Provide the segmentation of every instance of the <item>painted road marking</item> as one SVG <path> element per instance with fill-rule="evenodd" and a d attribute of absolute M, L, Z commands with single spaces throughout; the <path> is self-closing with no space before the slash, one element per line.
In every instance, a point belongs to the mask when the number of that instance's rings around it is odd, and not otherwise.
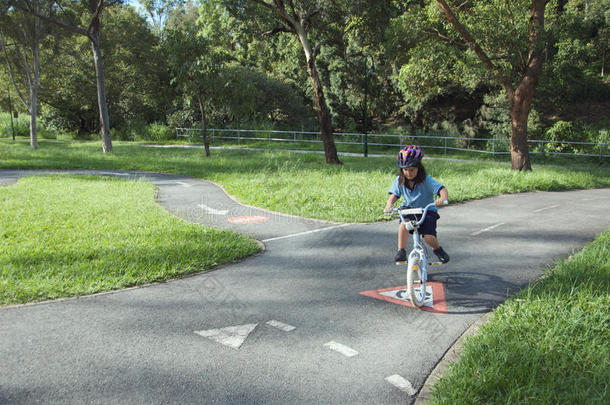
<path fill-rule="evenodd" d="M 406 289 L 401 289 L 399 290 L 395 290 L 380 292 L 380 294 L 386 296 L 402 300 L 408 301 L 410 302 L 409 294 L 408 294 Z M 432 286 L 428 285 L 426 287 L 426 294 L 423 305 L 428 307 L 433 308 L 433 291 Z M 419 287 L 414 287 L 418 294 L 421 292 L 421 286 Z"/>
<path fill-rule="evenodd" d="M 237 217 L 232 217 L 228 218 L 228 222 L 235 224 L 247 224 L 260 223 L 265 222 L 269 220 L 269 217 L 261 216 L 235 216 Z"/>
<path fill-rule="evenodd" d="M 182 185 L 184 187 L 192 187 L 192 185 L 184 182 L 178 181 L 176 181 L 176 183 Z"/>
<path fill-rule="evenodd" d="M 498 224 L 488 227 L 476 232 L 470 234 L 470 236 L 476 236 L 485 232 L 489 231 L 505 224 L 506 223 L 498 223 Z"/>
<path fill-rule="evenodd" d="M 268 325 L 283 331 L 285 332 L 289 332 L 296 329 L 296 327 L 286 324 L 276 320 L 271 320 L 266 322 Z"/>
<path fill-rule="evenodd" d="M 214 215 L 227 215 L 229 211 L 227 210 L 217 210 L 207 206 L 208 205 L 203 204 L 199 204 L 198 206 L 208 213 Z"/>
<path fill-rule="evenodd" d="M 341 224 L 334 226 L 307 231 L 302 232 L 278 237 L 271 238 L 263 240 L 261 241 L 264 242 L 268 242 L 278 240 L 295 237 L 310 234 L 329 230 L 347 226 L 352 225 L 351 223 L 344 223 L 346 224 Z"/>
<path fill-rule="evenodd" d="M 547 207 L 546 207 L 536 210 L 532 211 L 535 213 L 542 212 L 542 211 L 555 208 L 560 207 L 560 205 L 555 205 Z"/>
<path fill-rule="evenodd" d="M 104 172 L 102 171 L 98 173 L 102 174 L 116 176 L 130 176 L 130 174 L 128 173 L 124 173 L 108 172 Z"/>
<path fill-rule="evenodd" d="M 329 348 L 342 354 L 347 357 L 352 357 L 358 355 L 359 353 L 355 350 L 349 347 L 339 343 L 332 341 L 325 344 L 324 345 L 324 346 Z"/>
<path fill-rule="evenodd" d="M 203 337 L 205 337 L 234 349 L 239 349 L 249 335 L 256 327 L 258 323 L 247 324 L 216 329 L 197 331 L 195 333 Z"/>
<path fill-rule="evenodd" d="M 406 379 L 401 376 L 396 374 L 385 378 L 385 381 L 393 385 L 397 388 L 411 396 L 413 396 L 416 392 L 411 383 Z"/>
<path fill-rule="evenodd" d="M 426 311 L 429 312 L 447 314 L 447 308 L 443 284 L 439 282 L 427 282 L 426 285 L 427 298 L 423 306 L 419 308 L 412 304 L 406 291 L 406 286 L 399 286 L 360 292 L 359 294 L 369 297 L 392 303 Z"/>

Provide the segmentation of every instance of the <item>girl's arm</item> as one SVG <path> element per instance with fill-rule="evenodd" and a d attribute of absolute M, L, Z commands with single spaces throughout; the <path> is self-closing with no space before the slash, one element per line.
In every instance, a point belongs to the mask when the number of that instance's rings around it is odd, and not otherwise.
<path fill-rule="evenodd" d="M 385 206 L 384 212 L 389 213 L 392 211 L 392 207 L 394 203 L 398 200 L 399 197 L 394 194 L 390 193 L 390 195 L 386 204 L 386 208 Z"/>
<path fill-rule="evenodd" d="M 435 201 L 435 205 L 438 207 L 443 206 L 445 201 L 448 201 L 448 190 L 444 187 L 439 190 L 439 198 Z"/>

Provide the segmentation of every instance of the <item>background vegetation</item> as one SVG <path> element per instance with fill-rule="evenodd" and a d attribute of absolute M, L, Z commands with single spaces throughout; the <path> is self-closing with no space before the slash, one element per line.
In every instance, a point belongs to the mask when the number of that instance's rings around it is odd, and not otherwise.
<path fill-rule="evenodd" d="M 101 15 L 101 41 L 112 135 L 115 140 L 161 140 L 171 137 L 171 128 L 201 126 L 202 110 L 209 127 L 265 128 L 319 131 L 311 86 L 298 38 L 287 33 L 269 34 L 275 24 L 270 17 L 235 8 L 235 2 L 216 0 L 142 0 L 138 1 L 108 1 Z M 336 1 L 317 14 L 309 34 L 313 45 L 320 44 L 316 60 L 335 130 L 364 131 L 364 86 L 368 91 L 368 131 L 409 133 L 417 129 L 438 130 L 469 137 L 510 138 L 509 108 L 502 88 L 493 82 L 471 50 L 463 46 L 444 20 L 435 1 Z M 610 90 L 606 62 L 610 44 L 610 0 L 552 0 L 546 8 L 545 63 L 529 120 L 530 138 L 601 142 L 609 140 Z M 39 114 L 44 137 L 68 133 L 72 138 L 87 139 L 100 137 L 96 89 L 89 39 L 46 22 L 40 46 Z M 463 20 L 483 44 L 500 43 L 512 56 L 522 36 L 518 26 L 528 19 L 526 0 L 514 0 L 480 10 L 471 8 L 472 18 Z M 89 17 L 82 1 L 61 1 L 62 7 L 52 11 L 57 18 L 86 26 Z M 9 7 L 0 12 L 1 33 L 7 45 L 21 42 L 17 26 L 20 11 Z M 14 61 L 24 59 L 17 46 L 6 46 L 7 56 L 13 63 L 13 73 L 22 94 L 28 95 L 27 77 Z M 0 110 L 8 111 L 9 72 L 7 62 L 0 63 Z M 11 87 L 13 107 L 23 113 L 27 110 Z M 203 95 L 203 110 L 198 104 L 196 94 Z M 514 12 L 515 21 L 507 21 L 505 14 Z M 508 32 L 512 43 L 497 33 Z"/>

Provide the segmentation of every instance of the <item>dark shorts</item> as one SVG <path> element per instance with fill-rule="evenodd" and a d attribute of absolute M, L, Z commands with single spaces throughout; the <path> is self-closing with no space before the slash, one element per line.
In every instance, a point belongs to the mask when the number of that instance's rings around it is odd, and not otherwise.
<path fill-rule="evenodd" d="M 428 235 L 437 236 L 436 228 L 437 224 L 437 220 L 441 217 L 438 213 L 434 211 L 428 211 L 425 219 L 421 226 L 419 227 L 419 231 L 421 235 Z M 421 217 L 421 215 L 409 215 L 405 218 L 412 220 L 419 220 Z M 413 231 L 409 231 L 410 234 L 413 234 Z"/>

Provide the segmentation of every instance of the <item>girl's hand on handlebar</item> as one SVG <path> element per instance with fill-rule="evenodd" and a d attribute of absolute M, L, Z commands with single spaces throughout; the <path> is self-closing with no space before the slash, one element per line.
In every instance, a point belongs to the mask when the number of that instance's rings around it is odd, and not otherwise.
<path fill-rule="evenodd" d="M 440 198 L 436 200 L 435 201 L 435 205 L 438 207 L 440 207 L 444 205 L 448 205 L 449 204 L 448 200 Z"/>

